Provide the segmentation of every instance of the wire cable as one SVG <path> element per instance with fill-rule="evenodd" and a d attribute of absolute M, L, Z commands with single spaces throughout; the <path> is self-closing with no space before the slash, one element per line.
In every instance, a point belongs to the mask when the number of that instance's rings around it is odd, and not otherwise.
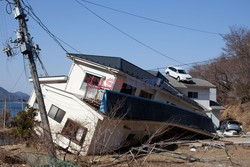
<path fill-rule="evenodd" d="M 219 58 L 216 58 L 208 60 L 194 62 L 182 64 L 174 65 L 172 65 L 178 67 L 183 66 L 189 66 L 190 68 L 190 66 L 202 64 L 207 63 L 213 62 L 221 59 L 221 57 L 217 57 Z M 167 68 L 169 66 L 163 66 L 165 67 L 160 67 L 152 69 L 149 70 L 159 70 Z M 224 58 L 227 58 L 223 61 L 226 61 L 230 59 L 234 58 L 234 56 L 228 56 Z"/>
<path fill-rule="evenodd" d="M 183 63 L 179 61 L 173 58 L 172 58 L 161 52 L 148 45 L 144 43 L 132 36 L 122 30 L 106 20 L 99 15 L 93 11 L 77 0 L 75 0 L 76 2 L 90 12 L 104 22 L 115 29 L 119 32 L 133 40 L 147 48 L 164 57 L 172 60 L 178 63 Z"/>
<path fill-rule="evenodd" d="M 40 56 L 36 51 L 35 53 L 36 57 L 43 71 L 45 76 L 48 77 L 49 76 L 47 71 L 41 59 L 40 60 Z"/>
<path fill-rule="evenodd" d="M 29 0 L 26 0 L 26 4 L 27 3 L 26 5 L 23 0 L 21 0 L 23 4 L 26 7 L 23 9 L 28 8 L 28 12 L 27 10 L 29 16 L 45 31 L 58 45 L 63 50 L 67 53 L 69 53 L 68 50 L 61 44 L 63 43 L 69 47 L 73 50 L 79 53 L 81 53 L 81 52 L 73 47 L 69 44 L 67 43 L 63 40 L 51 32 L 48 28 L 35 13 L 32 7 L 28 1 Z"/>
<path fill-rule="evenodd" d="M 6 13 L 11 14 L 12 14 L 12 7 L 13 3 L 12 3 L 7 0 L 5 1 L 7 2 L 6 6 L 5 11 L 6 9 Z"/>
<path fill-rule="evenodd" d="M 192 28 L 180 25 L 170 23 L 158 20 L 143 16 L 131 13 L 117 9 L 106 6 L 92 2 L 85 0 L 80 0 L 82 1 L 86 3 L 87 3 L 97 6 L 107 9 L 117 12 L 121 13 L 135 17 L 149 21 L 165 25 L 174 27 L 187 30 L 194 31 L 202 33 L 210 34 L 214 35 L 218 35 L 220 36 L 223 34 L 221 33 L 208 31 Z"/>
<path fill-rule="evenodd" d="M 20 80 L 24 72 L 24 70 L 23 70 L 17 80 L 13 86 L 10 91 L 12 93 L 16 86 Z"/>

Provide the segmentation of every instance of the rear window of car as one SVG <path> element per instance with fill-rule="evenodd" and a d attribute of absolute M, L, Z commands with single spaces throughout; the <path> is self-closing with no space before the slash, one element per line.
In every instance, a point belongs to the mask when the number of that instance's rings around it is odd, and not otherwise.
<path fill-rule="evenodd" d="M 235 124 L 240 125 L 240 123 L 236 121 L 228 121 L 229 124 Z"/>

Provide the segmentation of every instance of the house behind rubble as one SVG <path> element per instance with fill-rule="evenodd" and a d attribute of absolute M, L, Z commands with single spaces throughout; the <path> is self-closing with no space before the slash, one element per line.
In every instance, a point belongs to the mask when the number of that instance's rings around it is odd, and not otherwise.
<path fill-rule="evenodd" d="M 217 95 L 216 86 L 206 80 L 198 78 L 194 78 L 193 77 L 192 82 L 179 82 L 175 79 L 169 76 L 166 76 L 168 82 L 185 95 L 190 98 L 197 102 L 204 110 L 206 113 L 212 120 L 215 126 L 218 128 L 220 124 L 220 112 L 225 109 L 224 108 L 224 107 L 219 104 L 216 99 Z"/>
<path fill-rule="evenodd" d="M 168 136 L 184 134 L 189 131 L 189 135 L 199 135 L 205 137 L 211 137 L 214 130 L 211 119 L 206 116 L 202 107 L 169 84 L 164 76 L 159 73 L 154 75 L 144 70 L 121 58 L 80 54 L 68 54 L 68 56 L 73 62 L 68 76 L 63 76 L 43 77 L 39 78 L 42 90 L 54 142 L 58 145 L 72 152 L 79 152 L 82 154 L 99 154 L 112 151 L 133 144 L 141 142 L 161 129 L 165 130 Z M 35 93 L 33 92 L 28 104 L 36 108 L 37 106 Z M 36 119 L 40 120 L 39 114 Z"/>

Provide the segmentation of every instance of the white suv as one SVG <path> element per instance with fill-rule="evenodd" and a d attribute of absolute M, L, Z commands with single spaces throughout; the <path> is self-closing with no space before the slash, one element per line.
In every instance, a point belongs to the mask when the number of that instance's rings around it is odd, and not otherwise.
<path fill-rule="evenodd" d="M 178 80 L 176 81 L 188 81 L 188 82 L 192 81 L 192 77 L 183 69 L 178 67 L 174 67 L 170 66 L 171 67 L 166 68 L 166 74 L 176 79 Z"/>

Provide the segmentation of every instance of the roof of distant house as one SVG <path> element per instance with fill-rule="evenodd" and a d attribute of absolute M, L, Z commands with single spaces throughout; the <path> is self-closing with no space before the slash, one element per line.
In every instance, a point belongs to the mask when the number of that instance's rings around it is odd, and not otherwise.
<path fill-rule="evenodd" d="M 170 76 L 166 76 L 166 78 L 170 81 L 168 82 L 174 86 L 174 87 L 179 88 L 195 87 L 202 87 L 211 88 L 215 88 L 217 87 L 208 81 L 204 79 L 196 78 L 192 78 L 192 82 L 178 82 L 177 80 Z"/>
<path fill-rule="evenodd" d="M 226 109 L 217 102 L 212 100 L 208 101 L 210 102 L 210 107 L 213 109 L 217 109 L 221 110 Z"/>
<path fill-rule="evenodd" d="M 200 109 L 202 109 L 199 105 L 199 104 L 184 95 L 176 89 L 170 83 L 164 82 L 168 80 L 159 72 L 152 71 L 148 71 L 144 70 L 143 69 L 127 61 L 122 58 L 118 57 L 104 56 L 94 55 L 82 54 L 78 54 L 68 53 L 68 57 L 73 58 L 78 58 L 84 60 L 93 62 L 102 65 L 116 69 L 121 71 L 131 76 L 141 80 L 146 79 L 155 79 L 159 78 L 162 79 L 163 83 L 163 90 L 168 92 L 177 97 L 197 107 Z"/>

